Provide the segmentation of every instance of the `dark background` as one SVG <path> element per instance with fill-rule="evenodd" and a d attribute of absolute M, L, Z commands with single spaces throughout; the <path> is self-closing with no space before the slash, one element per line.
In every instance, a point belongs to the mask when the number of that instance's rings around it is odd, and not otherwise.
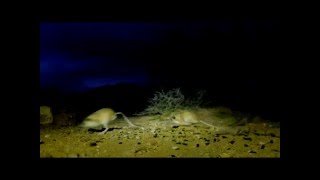
<path fill-rule="evenodd" d="M 43 19 L 40 24 L 40 105 L 50 105 L 56 114 L 62 109 L 78 113 L 80 119 L 89 113 L 103 107 L 110 107 L 130 115 L 147 107 L 147 100 L 152 97 L 155 90 L 181 88 L 184 93 L 191 96 L 199 90 L 206 90 L 205 100 L 215 106 L 226 106 L 234 110 L 261 116 L 271 121 L 279 121 L 286 116 L 285 111 L 287 103 L 286 96 L 286 83 L 288 79 L 285 73 L 288 67 L 281 56 L 282 42 L 279 19 L 272 17 L 256 18 L 247 17 L 243 18 L 208 18 L 186 19 L 181 18 L 173 19 L 124 20 L 80 21 L 53 21 L 49 19 Z"/>

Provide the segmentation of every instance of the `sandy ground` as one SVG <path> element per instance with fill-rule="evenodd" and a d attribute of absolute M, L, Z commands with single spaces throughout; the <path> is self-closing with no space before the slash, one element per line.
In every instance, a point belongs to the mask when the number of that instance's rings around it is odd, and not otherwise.
<path fill-rule="evenodd" d="M 137 157 L 160 158 L 197 158 L 204 157 L 209 158 L 242 157 L 246 158 L 251 157 L 280 157 L 280 127 L 273 127 L 264 123 L 259 123 L 255 124 L 251 123 L 236 127 L 241 129 L 240 133 L 234 134 L 233 127 L 220 127 L 220 129 L 228 128 L 228 131 L 218 131 L 203 124 L 194 124 L 190 126 L 178 126 L 166 121 L 153 121 L 147 118 L 134 118 L 130 118 L 135 124 L 143 126 L 145 129 L 130 127 L 123 119 L 119 119 L 109 124 L 109 130 L 104 134 L 98 133 L 104 129 L 85 129 L 74 126 L 64 126 L 46 125 L 40 127 L 40 158 L 47 158 L 63 157 L 76 158 L 121 157 L 127 157 L 132 158 Z"/>

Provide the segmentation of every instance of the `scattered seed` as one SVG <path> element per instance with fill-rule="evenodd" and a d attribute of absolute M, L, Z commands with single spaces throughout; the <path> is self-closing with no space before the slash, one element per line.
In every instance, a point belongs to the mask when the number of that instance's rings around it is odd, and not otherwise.
<path fill-rule="evenodd" d="M 265 147 L 265 145 L 263 145 L 262 144 L 261 149 L 264 149 Z"/>
<path fill-rule="evenodd" d="M 211 143 L 205 143 L 205 145 L 209 145 Z"/>
<path fill-rule="evenodd" d="M 272 144 L 273 142 L 273 140 L 271 140 L 268 142 Z"/>
<path fill-rule="evenodd" d="M 122 144 L 122 142 L 119 142 L 119 144 Z"/>
<path fill-rule="evenodd" d="M 254 151 L 250 150 L 249 153 L 257 153 Z"/>
<path fill-rule="evenodd" d="M 248 147 L 248 145 L 246 144 L 243 145 L 246 147 Z"/>
<path fill-rule="evenodd" d="M 233 140 L 228 143 L 233 144 L 236 142 Z"/>
<path fill-rule="evenodd" d="M 222 138 L 228 138 L 226 136 L 222 136 Z"/>
<path fill-rule="evenodd" d="M 197 144 L 196 147 L 199 147 L 199 144 Z"/>
<path fill-rule="evenodd" d="M 244 140 L 247 140 L 252 141 L 252 138 L 248 137 L 243 137 Z"/>

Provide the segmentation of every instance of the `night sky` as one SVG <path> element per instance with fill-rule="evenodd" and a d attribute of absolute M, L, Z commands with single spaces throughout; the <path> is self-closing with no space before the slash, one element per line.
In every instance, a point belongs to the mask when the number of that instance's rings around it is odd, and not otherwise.
<path fill-rule="evenodd" d="M 41 89 L 53 88 L 63 92 L 82 92 L 106 85 L 115 85 L 119 83 L 130 83 L 145 86 L 187 87 L 191 89 L 201 88 L 211 90 L 216 99 L 239 101 L 250 99 L 251 102 L 262 101 L 277 93 L 274 87 L 279 83 L 279 73 L 281 69 L 276 56 L 279 50 L 279 29 L 277 19 L 243 19 L 239 20 L 227 19 L 185 21 L 111 22 L 40 22 L 40 85 Z"/>
<path fill-rule="evenodd" d="M 41 23 L 40 28 L 40 67 L 41 87 L 55 86 L 64 90 L 83 90 L 104 85 L 110 85 L 122 82 L 131 82 L 141 84 L 156 80 L 151 78 L 152 73 L 161 74 L 162 77 L 163 72 L 153 72 L 154 68 L 167 68 L 170 73 L 178 75 L 184 71 L 180 69 L 172 70 L 181 64 L 181 68 L 186 68 L 185 71 L 198 72 L 198 69 L 189 69 L 189 63 L 195 63 L 190 67 L 204 68 L 204 66 L 196 63 L 207 63 L 206 60 L 216 62 L 218 67 L 224 61 L 228 61 L 227 57 L 231 57 L 231 53 L 238 53 L 234 47 L 236 42 L 233 38 L 244 38 L 243 40 L 237 39 L 245 46 L 251 45 L 250 48 L 254 48 L 257 43 L 257 32 L 259 28 L 267 33 L 273 32 L 275 27 L 274 22 L 265 20 L 261 21 L 246 20 L 241 22 L 226 20 L 217 21 L 177 22 L 87 22 L 70 23 L 66 22 Z M 239 45 L 240 51 L 248 51 Z M 217 69 L 213 63 L 212 70 Z M 237 36 L 234 32 L 243 34 Z M 225 55 L 220 51 L 226 51 Z M 239 54 L 238 59 L 243 57 Z M 251 56 L 252 52 L 246 56 Z"/>

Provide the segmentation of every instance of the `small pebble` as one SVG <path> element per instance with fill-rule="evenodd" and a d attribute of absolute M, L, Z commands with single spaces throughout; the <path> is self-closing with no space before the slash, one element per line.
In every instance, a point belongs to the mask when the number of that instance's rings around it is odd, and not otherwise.
<path fill-rule="evenodd" d="M 89 146 L 96 146 L 98 144 L 94 142 L 89 144 L 91 145 Z"/>
<path fill-rule="evenodd" d="M 222 153 L 220 156 L 220 157 L 227 158 L 231 156 L 232 155 L 230 155 L 226 153 Z"/>
<path fill-rule="evenodd" d="M 175 146 L 173 147 L 172 148 L 172 149 L 177 150 L 180 148 Z"/>
<path fill-rule="evenodd" d="M 269 133 L 269 134 L 271 137 L 275 137 L 277 136 L 273 133 Z"/>
<path fill-rule="evenodd" d="M 67 156 L 71 158 L 75 158 L 79 157 L 79 154 L 71 154 Z"/>

